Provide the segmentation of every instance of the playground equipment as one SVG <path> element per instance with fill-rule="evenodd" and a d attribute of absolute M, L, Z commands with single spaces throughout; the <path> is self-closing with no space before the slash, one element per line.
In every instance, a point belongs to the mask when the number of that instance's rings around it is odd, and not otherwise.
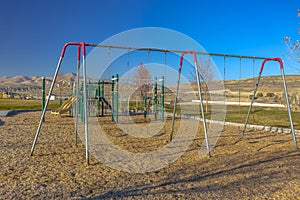
<path fill-rule="evenodd" d="M 165 102 L 164 101 L 164 76 L 158 80 L 156 76 L 153 80 L 151 79 L 135 79 L 123 77 L 124 78 L 118 78 L 118 74 L 115 79 L 113 76 L 112 80 L 115 86 L 112 95 L 114 115 L 114 119 L 118 122 L 118 113 L 123 114 L 121 115 L 126 115 L 126 119 L 131 115 L 137 114 L 142 110 L 145 120 L 147 117 L 147 115 L 152 114 L 154 115 L 154 120 L 158 120 L 159 117 L 163 123 L 165 114 L 164 111 L 165 107 L 164 106 Z M 147 86 L 149 91 L 142 93 L 144 94 L 139 94 L 139 87 L 143 87 Z M 123 124 L 125 121 L 129 122 L 123 119 Z M 158 88 L 160 84 L 161 88 Z"/>
<path fill-rule="evenodd" d="M 281 59 L 279 58 L 266 58 L 268 59 L 264 59 L 262 63 L 257 81 L 256 86 L 254 90 L 251 102 L 246 119 L 244 127 L 242 132 L 242 136 L 244 136 L 244 135 L 247 125 L 249 117 L 255 97 L 260 81 L 263 69 L 266 62 L 271 61 L 275 61 L 279 62 L 280 66 L 280 68 L 283 84 L 285 95 L 287 108 L 290 124 L 291 132 L 294 143 L 296 149 L 298 148 L 293 123 L 292 117 L 289 100 L 288 92 L 286 84 L 285 76 L 284 72 L 283 63 Z"/>
<path fill-rule="evenodd" d="M 72 104 L 76 101 L 76 97 L 73 96 L 68 99 L 69 100 L 64 101 L 60 107 L 51 111 L 51 114 L 61 115 L 63 114 L 71 111 Z"/>
<path fill-rule="evenodd" d="M 108 101 L 106 98 L 109 98 L 109 95 L 105 95 L 105 91 L 109 91 L 109 87 L 113 88 L 114 87 L 112 82 L 98 80 L 98 82 L 93 82 L 89 81 L 87 85 L 88 91 L 88 95 L 89 99 L 93 100 L 93 99 L 97 102 L 91 102 L 95 104 L 96 104 L 97 110 L 97 117 L 104 116 L 105 106 L 110 110 L 112 110 L 112 106 Z M 106 86 L 108 87 L 105 87 Z M 82 94 L 81 95 L 82 97 Z"/>
<path fill-rule="evenodd" d="M 112 121 L 118 123 L 119 117 L 120 114 L 124 115 L 125 113 L 126 117 L 138 113 L 130 111 L 134 110 L 134 111 L 138 110 L 138 106 L 133 107 L 132 105 L 136 99 L 132 99 L 131 95 L 126 93 L 127 87 L 135 88 L 136 86 L 133 82 L 140 81 L 147 81 L 152 82 L 153 87 L 152 96 L 145 99 L 140 103 L 144 106 L 143 110 L 145 118 L 149 112 L 151 106 L 151 112 L 155 117 L 156 121 L 160 112 L 161 116 L 160 118 L 163 122 L 164 118 L 164 76 L 160 79 L 155 78 L 155 80 L 142 80 L 122 78 L 120 79 L 117 74 L 116 76 L 112 76 L 111 82 L 106 81 L 102 80 L 103 81 L 93 82 L 89 81 L 87 85 L 88 95 L 88 100 L 89 108 L 88 114 L 97 112 L 96 117 L 104 116 L 105 109 L 109 109 L 111 111 Z M 79 115 L 83 116 L 82 112 L 83 110 L 83 102 L 79 100 Z M 161 83 L 160 98 L 158 102 L 158 83 Z M 82 88 L 84 84 L 81 83 L 79 95 L 82 99 L 83 97 Z M 76 82 L 73 87 L 76 88 Z M 122 96 L 119 95 L 121 90 Z M 83 122 L 84 117 L 81 117 Z M 66 106 L 64 104 L 62 107 Z M 74 110 L 76 109 L 74 105 Z M 98 109 L 91 109 L 96 108 Z"/>
<path fill-rule="evenodd" d="M 63 103 L 62 100 L 62 96 L 60 93 L 60 107 L 51 111 L 52 114 L 56 114 L 60 115 L 65 113 L 71 111 L 71 106 L 72 108 L 73 101 L 75 97 L 73 97 L 71 96 L 68 100 Z M 46 95 L 45 96 L 46 88 L 46 81 L 48 82 L 52 82 L 52 80 L 44 77 L 45 76 L 41 77 L 42 83 L 42 94 L 41 98 L 42 102 L 42 111 L 43 111 L 45 107 Z M 60 80 L 59 88 L 61 93 L 61 91 L 62 85 L 69 82 L 66 80 Z"/>
<path fill-rule="evenodd" d="M 111 48 L 128 50 L 128 58 L 130 51 L 144 51 L 148 52 L 148 58 L 151 51 L 164 53 L 164 59 L 166 62 L 166 53 L 172 53 L 181 54 L 178 75 L 177 85 L 172 118 L 172 130 L 170 133 L 170 141 L 173 138 L 174 122 L 176 111 L 176 106 L 178 102 L 178 92 L 180 81 L 180 76 L 182 68 L 184 55 L 187 54 L 193 54 L 194 58 L 194 68 L 196 75 L 198 92 L 200 100 L 201 112 L 203 123 L 207 152 L 210 153 L 212 143 L 211 134 L 207 131 L 206 117 L 204 114 L 202 94 L 203 92 L 201 88 L 200 80 L 203 80 L 198 71 L 197 55 L 202 55 L 210 57 L 208 58 L 215 57 L 216 59 L 223 58 L 223 64 L 224 68 L 223 75 L 223 84 L 232 73 L 227 71 L 232 65 L 228 64 L 228 58 L 239 59 L 239 81 L 242 77 L 241 74 L 247 70 L 242 70 L 242 59 L 248 59 L 253 61 L 253 78 L 254 74 L 255 61 L 266 59 L 261 57 L 247 56 L 242 56 L 223 54 L 210 53 L 190 51 L 153 49 L 151 48 L 139 48 L 119 46 L 114 46 L 90 44 L 82 42 L 71 42 L 65 44 L 62 50 L 48 95 L 51 96 L 57 76 L 61 66 L 66 50 L 68 46 L 75 46 L 78 48 L 77 55 L 77 78 L 76 82 L 75 93 L 78 98 L 75 98 L 75 107 L 74 111 L 75 115 L 75 144 L 77 144 L 77 139 L 79 123 L 79 118 L 83 122 L 86 160 L 89 164 L 89 126 L 88 121 L 90 109 L 89 102 L 92 92 L 89 90 L 86 72 L 86 47 L 95 47 L 106 48 L 110 51 Z M 127 99 L 127 104 L 129 104 L 128 98 L 119 97 L 120 83 L 121 78 L 113 76 L 111 83 L 112 84 L 111 93 L 111 104 L 108 99 L 101 94 L 99 87 L 102 87 L 101 83 L 94 84 L 94 87 L 98 87 L 94 93 L 94 100 L 98 98 L 96 109 L 95 109 L 100 117 L 100 110 L 105 104 L 112 112 L 112 120 L 117 123 L 119 119 L 118 120 L 120 102 Z M 42 114 L 35 136 L 31 150 L 31 155 L 33 155 L 35 148 L 38 139 L 49 102 L 49 97 L 45 104 Z M 162 85 L 161 92 L 161 105 L 164 105 L 164 92 L 165 88 Z M 241 94 L 240 90 L 243 86 L 238 85 L 238 93 L 239 97 L 238 108 L 240 108 Z M 80 75 L 81 61 L 81 55 L 82 57 L 82 75 Z M 152 97 L 152 102 L 155 102 L 155 90 L 154 93 L 154 98 Z M 163 106 L 160 112 L 164 112 Z M 82 76 L 82 82 L 79 78 Z M 153 108 L 155 111 L 155 103 Z M 165 118 L 163 114 L 161 118 Z M 233 78 L 228 78 L 229 80 Z"/>

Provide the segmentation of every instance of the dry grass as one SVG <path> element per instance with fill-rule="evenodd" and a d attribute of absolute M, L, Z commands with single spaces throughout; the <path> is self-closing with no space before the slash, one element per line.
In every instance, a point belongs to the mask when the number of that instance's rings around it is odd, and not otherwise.
<path fill-rule="evenodd" d="M 42 104 L 41 100 L 32 100 L 14 99 L 0 99 L 0 110 L 41 110 L 42 108 Z M 49 104 L 48 108 L 57 108 L 59 105 L 59 100 L 54 100 L 56 101 L 50 101 Z"/>

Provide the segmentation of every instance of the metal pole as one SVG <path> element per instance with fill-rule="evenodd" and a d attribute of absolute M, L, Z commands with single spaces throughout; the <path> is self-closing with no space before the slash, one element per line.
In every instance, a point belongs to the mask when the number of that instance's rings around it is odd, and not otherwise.
<path fill-rule="evenodd" d="M 83 80 L 81 83 L 81 87 L 80 91 L 81 89 L 80 96 L 81 96 L 80 100 L 80 104 L 79 109 L 81 122 L 84 122 L 84 107 L 83 109 L 84 105 L 83 106 L 84 102 L 83 104 L 84 100 L 84 96 L 82 90 L 83 92 L 83 86 L 84 88 Z"/>
<path fill-rule="evenodd" d="M 165 52 L 182 53 L 186 51 L 182 50 L 177 50 L 173 49 L 169 50 L 156 48 L 147 48 L 135 47 L 121 46 L 117 46 L 98 44 L 86 44 L 86 46 L 108 48 L 110 52 L 111 47 L 112 48 L 119 49 L 125 49 L 129 51 L 132 50 L 148 51 L 161 52 Z M 230 54 L 211 53 L 207 52 L 194 52 L 197 54 L 203 55 L 218 56 L 223 57 L 225 56 L 235 58 L 240 58 L 240 57 L 244 58 L 253 59 L 253 58 L 257 59 L 261 59 L 261 60 L 265 59 L 265 57 L 249 56 L 238 55 Z"/>
<path fill-rule="evenodd" d="M 76 87 L 76 100 L 75 104 L 76 102 L 75 111 L 75 145 L 77 145 L 78 135 L 78 123 L 79 107 L 79 96 L 80 98 L 79 89 L 80 72 L 80 60 L 81 50 L 81 46 L 78 46 L 77 64 L 77 70 Z"/>
<path fill-rule="evenodd" d="M 250 113 L 252 109 L 253 103 L 255 99 L 255 97 L 259 83 L 261 78 L 262 71 L 262 69 L 259 73 L 258 79 L 254 90 L 252 98 L 249 109 L 248 108 L 248 112 L 246 118 L 246 119 L 242 133 L 242 137 L 244 137 L 244 135 L 249 118 L 250 114 Z"/>
<path fill-rule="evenodd" d="M 118 89 L 119 83 L 118 85 L 119 80 L 119 76 L 120 75 L 116 74 L 116 96 L 115 100 L 116 106 L 116 112 L 115 113 L 116 119 L 115 120 L 117 124 L 118 122 L 118 115 L 119 109 L 118 105 L 119 101 L 117 100 L 119 100 L 118 93 Z"/>
<path fill-rule="evenodd" d="M 177 81 L 176 94 L 174 101 L 173 113 L 172 116 L 172 122 L 170 134 L 170 142 L 172 142 L 174 129 L 175 117 L 177 103 L 177 99 L 179 90 L 180 79 L 182 66 L 181 68 L 181 65 L 178 71 L 178 77 Z"/>
<path fill-rule="evenodd" d="M 93 86 L 90 80 L 88 80 L 87 86 L 87 90 L 88 98 L 92 97 Z M 88 111 L 88 116 L 92 115 L 91 114 L 90 106 L 90 102 L 88 102 L 88 107 L 87 105 Z"/>
<path fill-rule="evenodd" d="M 241 117 L 241 92 L 240 89 L 241 91 L 240 83 L 241 79 L 242 65 L 242 59 L 240 56 L 239 63 L 239 76 L 238 87 L 239 101 L 239 117 Z"/>
<path fill-rule="evenodd" d="M 102 79 L 102 84 L 101 97 L 101 108 L 102 116 L 104 116 L 104 104 L 103 100 L 104 96 L 104 89 L 105 89 L 104 85 L 104 81 Z"/>
<path fill-rule="evenodd" d="M 61 64 L 63 57 L 62 55 L 59 59 L 56 69 L 51 86 L 49 91 L 47 100 L 46 101 L 45 108 L 43 110 L 42 115 L 40 119 L 40 120 L 36 133 L 31 150 L 31 156 L 32 156 L 34 151 L 37 140 L 40 133 L 40 129 L 41 129 L 44 117 L 50 100 L 50 97 L 52 93 L 55 83 L 57 77 Z"/>
<path fill-rule="evenodd" d="M 203 123 L 204 129 L 205 138 L 206 142 L 207 152 L 210 157 L 210 149 L 208 136 L 207 132 L 206 121 L 204 110 L 202 95 L 201 87 L 199 77 L 199 71 L 197 63 L 197 61 L 195 58 L 194 64 L 196 72 L 196 75 L 198 90 L 200 102 L 201 111 Z"/>
<path fill-rule="evenodd" d="M 164 122 L 164 88 L 165 90 L 164 85 L 164 76 L 162 76 L 162 81 L 161 96 L 161 110 L 162 108 L 161 113 L 161 121 Z"/>
<path fill-rule="evenodd" d="M 87 87 L 86 67 L 85 50 L 85 44 L 86 43 L 82 42 L 82 47 L 83 65 L 83 79 L 84 85 L 83 89 L 84 95 L 83 101 L 84 105 L 84 111 L 85 121 L 84 119 L 85 125 L 85 136 L 86 154 L 86 160 L 88 165 L 89 163 L 89 156 L 88 139 L 88 111 L 87 100 L 88 96 Z"/>
<path fill-rule="evenodd" d="M 290 123 L 291 130 L 292 134 L 292 140 L 293 138 L 295 148 L 298 149 L 297 142 L 294 130 L 294 128 L 293 124 L 291 111 L 290 106 L 287 87 L 286 85 L 286 81 L 285 78 L 284 71 L 283 67 L 281 67 L 281 71 L 282 77 L 285 93 L 285 95 L 287 107 Z"/>
<path fill-rule="evenodd" d="M 224 94 L 224 104 L 226 100 L 226 56 L 224 56 L 223 61 L 223 77 L 224 75 L 223 79 L 224 91 L 223 96 Z M 223 130 L 221 131 L 225 131 L 226 117 L 224 121 L 223 119 Z M 225 107 L 226 109 L 226 106 Z"/>
<path fill-rule="evenodd" d="M 97 116 L 100 117 L 100 91 L 101 93 L 100 88 L 101 90 L 100 86 L 101 82 L 100 84 L 100 80 L 98 80 L 98 86 L 96 91 L 98 92 L 96 92 L 97 98 Z"/>
<path fill-rule="evenodd" d="M 45 78 L 43 75 L 42 80 L 42 113 L 45 108 Z M 45 122 L 45 118 L 43 118 L 43 122 Z"/>
<path fill-rule="evenodd" d="M 147 96 L 145 92 L 144 94 L 144 98 L 143 96 L 144 100 L 144 120 L 146 120 L 147 114 Z"/>
<path fill-rule="evenodd" d="M 114 122 L 114 75 L 112 75 L 112 102 L 111 106 L 112 118 L 112 122 Z"/>
<path fill-rule="evenodd" d="M 59 103 L 60 101 L 60 106 L 62 106 L 62 85 L 60 84 L 58 84 L 60 91 L 60 100 Z"/>
<path fill-rule="evenodd" d="M 154 108 L 155 120 L 157 120 L 157 77 L 155 77 L 154 92 Z"/>

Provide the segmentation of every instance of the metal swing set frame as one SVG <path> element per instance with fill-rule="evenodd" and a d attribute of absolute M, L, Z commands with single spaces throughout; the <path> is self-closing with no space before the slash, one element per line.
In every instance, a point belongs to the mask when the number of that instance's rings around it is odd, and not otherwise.
<path fill-rule="evenodd" d="M 153 51 L 164 52 L 165 56 L 167 52 L 177 53 L 181 53 L 179 66 L 178 73 L 178 77 L 172 119 L 172 124 L 170 134 L 170 142 L 172 141 L 173 137 L 175 116 L 176 112 L 177 100 L 178 96 L 181 73 L 183 62 L 184 56 L 187 54 L 192 54 L 193 56 L 197 82 L 198 92 L 200 101 L 201 115 L 203 123 L 204 129 L 205 140 L 207 149 L 207 154 L 210 155 L 210 148 L 208 135 L 207 131 L 206 120 L 203 103 L 201 85 L 201 76 L 199 73 L 199 69 L 197 61 L 197 54 L 203 55 L 224 57 L 224 81 L 225 79 L 225 65 L 226 57 L 241 58 L 260 59 L 264 59 L 262 64 L 257 83 L 255 88 L 253 97 L 250 105 L 245 124 L 242 135 L 244 136 L 244 134 L 248 121 L 254 99 L 264 66 L 265 62 L 270 61 L 278 61 L 280 64 L 280 68 L 282 76 L 286 98 L 286 100 L 289 117 L 292 135 L 293 141 L 294 139 L 295 148 L 298 148 L 296 138 L 294 131 L 287 89 L 285 80 L 283 66 L 281 58 L 267 58 L 248 56 L 240 56 L 227 54 L 223 54 L 200 52 L 196 52 L 193 50 L 184 51 L 180 50 L 169 50 L 150 48 L 140 48 L 124 46 L 114 46 L 94 44 L 90 44 L 83 42 L 67 42 L 63 47 L 56 68 L 50 88 L 48 96 L 51 96 L 66 50 L 68 46 L 77 46 L 77 76 L 76 93 L 75 120 L 75 136 L 74 141 L 77 145 L 78 137 L 78 113 L 79 102 L 78 98 L 79 90 L 79 79 L 81 60 L 82 56 L 83 88 L 83 97 L 84 119 L 85 151 L 85 155 L 87 164 L 89 164 L 89 154 L 88 131 L 88 110 L 87 99 L 88 95 L 87 86 L 86 63 L 86 47 L 97 47 L 108 48 L 127 49 L 129 53 L 131 49 L 132 50 L 143 50 L 148 52 Z M 50 98 L 47 98 L 39 123 L 32 146 L 31 151 L 31 156 L 33 155 L 35 148 L 41 129 L 49 102 Z"/>
<path fill-rule="evenodd" d="M 254 102 L 257 89 L 259 85 L 262 73 L 266 62 L 273 61 L 279 62 L 281 74 L 282 78 L 286 101 L 288 114 L 290 125 L 291 130 L 292 138 L 293 139 L 295 148 L 298 149 L 298 147 L 294 129 L 292 117 L 289 100 L 288 91 L 287 89 L 285 77 L 283 63 L 281 58 L 267 58 L 263 60 L 260 70 L 256 85 L 255 86 L 255 87 L 252 98 L 247 115 L 242 133 L 242 137 L 244 137 L 245 132 L 248 122 L 249 118 L 252 108 Z"/>

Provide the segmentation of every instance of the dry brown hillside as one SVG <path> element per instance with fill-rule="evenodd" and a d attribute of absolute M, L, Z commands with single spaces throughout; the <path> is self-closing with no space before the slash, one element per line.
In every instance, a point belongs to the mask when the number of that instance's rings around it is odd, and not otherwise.
<path fill-rule="evenodd" d="M 34 96 L 41 96 L 41 88 L 42 82 L 41 77 L 35 76 L 16 76 L 14 77 L 0 77 L 0 92 L 8 92 L 6 91 L 17 93 L 28 94 Z M 284 104 L 285 100 L 283 91 L 282 76 L 262 76 L 257 93 L 257 102 L 268 103 L 279 103 Z M 226 97 L 227 101 L 234 101 L 249 102 L 257 81 L 257 77 L 252 78 L 247 78 L 240 80 L 226 80 L 224 83 Z M 59 88 L 57 83 L 55 86 L 54 93 L 58 95 L 69 96 L 72 92 L 72 85 L 76 78 L 76 74 L 70 73 L 59 75 L 57 81 L 64 86 Z M 300 105 L 300 76 L 296 75 L 287 75 L 286 80 L 290 98 L 293 105 Z M 194 100 L 195 94 L 190 98 L 186 97 L 190 93 L 197 94 L 197 84 L 193 82 L 192 87 L 195 91 L 188 91 L 188 87 L 185 85 L 180 86 L 181 91 L 185 93 L 185 97 L 190 100 L 192 97 Z M 167 102 L 174 98 L 175 86 L 169 86 L 165 89 L 166 95 L 165 95 Z M 52 77 L 46 77 L 46 89 L 50 87 Z M 211 95 L 217 91 L 210 91 Z M 203 91 L 205 92 L 205 87 L 203 83 Z M 206 95 L 203 95 L 205 100 Z"/>

